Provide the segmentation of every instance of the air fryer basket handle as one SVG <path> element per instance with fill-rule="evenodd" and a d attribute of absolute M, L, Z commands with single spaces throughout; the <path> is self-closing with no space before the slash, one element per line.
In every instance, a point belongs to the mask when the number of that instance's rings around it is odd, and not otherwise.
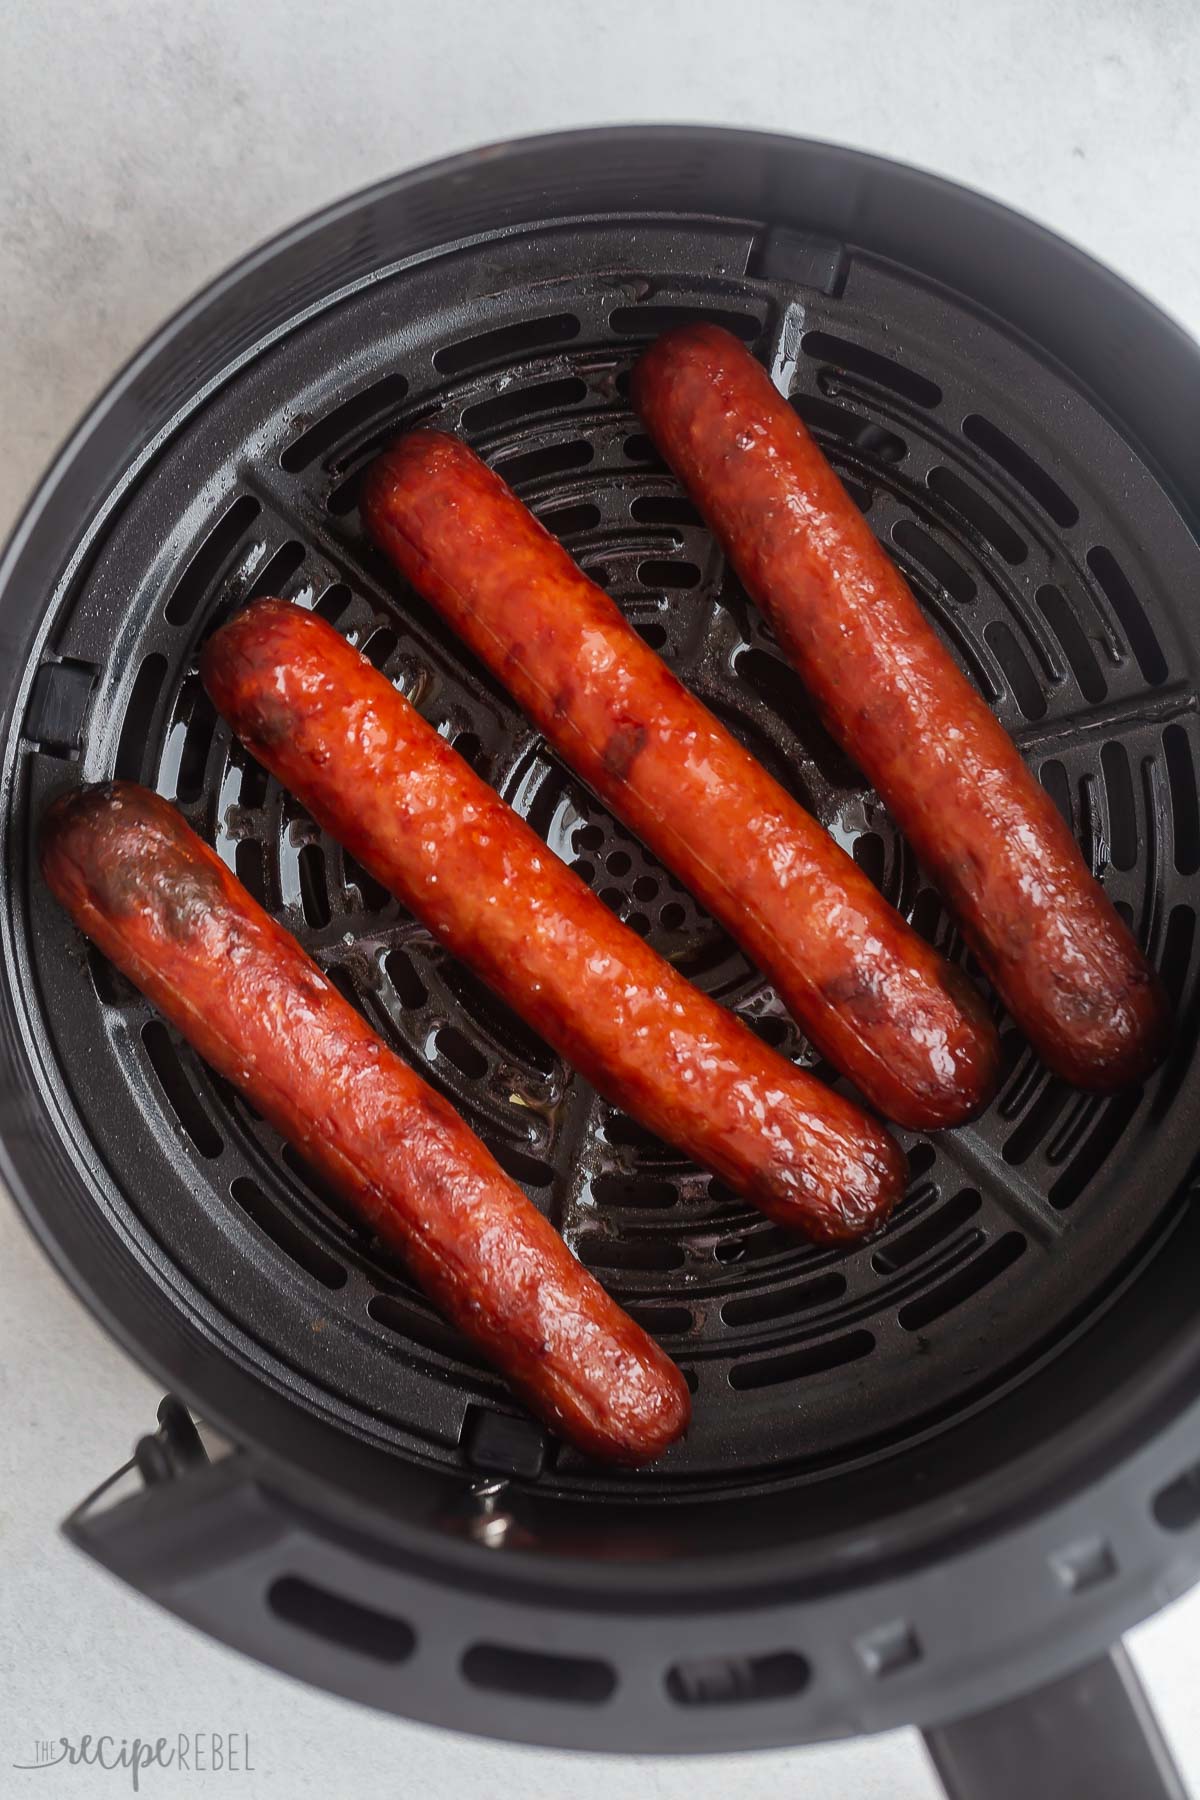
<path fill-rule="evenodd" d="M 949 1800 L 1117 1800 L 1189 1800 L 1154 1714 L 1126 1651 L 1120 1644 L 1107 1655 L 1028 1695 L 925 1733 L 926 1744 Z"/>

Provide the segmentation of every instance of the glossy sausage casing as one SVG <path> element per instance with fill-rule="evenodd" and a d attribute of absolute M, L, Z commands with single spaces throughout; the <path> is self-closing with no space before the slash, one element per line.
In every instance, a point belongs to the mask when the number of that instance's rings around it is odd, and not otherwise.
<path fill-rule="evenodd" d="M 212 700 L 252 751 L 303 801 L 318 821 L 610 1099 L 707 1166 L 778 1221 L 825 1241 L 852 1237 L 880 1223 L 903 1189 L 907 1165 L 896 1143 L 861 1110 L 768 1048 L 733 1014 L 699 992 L 608 910 L 364 657 L 314 614 L 283 602 L 263 599 L 239 614 L 210 639 L 202 660 L 202 676 Z"/>
<path fill-rule="evenodd" d="M 655 442 L 714 528 L 748 591 L 762 609 L 810 690 L 830 731 L 870 777 L 956 914 L 973 949 L 1017 1021 L 1050 1068 L 1082 1087 L 1109 1090 L 1141 1078 L 1163 1054 L 1168 1022 L 1164 995 L 1128 930 L 1087 868 L 1055 805 L 1024 764 L 1011 739 L 953 661 L 810 435 L 761 367 L 737 340 L 719 328 L 694 324 L 668 334 L 646 352 L 634 371 L 634 400 Z"/>
<path fill-rule="evenodd" d="M 425 1290 L 550 1425 L 591 1454 L 622 1462 L 638 1463 L 657 1456 L 686 1429 L 691 1402 L 681 1373 L 585 1270 L 452 1108 L 389 1050 L 288 934 L 266 915 L 170 805 L 142 788 L 120 783 L 74 793 L 50 809 L 42 831 L 42 868 L 53 893 L 78 925 L 221 1073 L 354 1204 L 377 1232 L 396 1244 Z"/>
<path fill-rule="evenodd" d="M 773 982 L 817 1046 L 886 1116 L 919 1129 L 955 1124 L 977 1112 L 991 1095 L 997 1064 L 997 1040 L 975 991 L 899 919 L 856 865 L 677 679 L 497 476 L 459 440 L 419 430 L 396 444 L 369 472 L 361 508 L 372 534 L 398 566 L 496 673 L 561 753 L 726 925 Z"/>

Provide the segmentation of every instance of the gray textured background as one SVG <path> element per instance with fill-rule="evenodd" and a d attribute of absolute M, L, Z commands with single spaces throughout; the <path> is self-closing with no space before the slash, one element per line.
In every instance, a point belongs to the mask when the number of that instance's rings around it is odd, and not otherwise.
<path fill-rule="evenodd" d="M 571 124 L 660 119 L 745 124 L 838 139 L 942 171 L 1024 209 L 1110 262 L 1200 334 L 1200 9 L 1187 3 L 832 0 L 618 0 L 317 6 L 266 0 L 157 5 L 6 0 L 0 73 L 0 534 L 65 432 L 119 363 L 195 288 L 263 237 L 342 192 L 423 159 L 498 137 Z M 491 1797 L 510 1787 L 530 1800 L 570 1793 L 573 1800 L 705 1800 L 781 1789 L 817 1800 L 930 1800 L 936 1791 L 913 1733 L 810 1751 L 692 1763 L 589 1759 L 489 1746 L 372 1716 L 256 1669 L 155 1612 L 77 1559 L 52 1534 L 58 1517 L 121 1459 L 152 1418 L 157 1394 L 68 1297 L 0 1200 L 0 1795 L 126 1793 L 126 1776 L 69 1771 L 14 1773 L 37 1737 L 92 1730 L 149 1737 L 194 1728 L 250 1731 L 255 1775 L 146 1775 L 150 1796 L 202 1795 Z M 1200 1791 L 1200 1598 L 1192 1597 L 1136 1634 L 1134 1649 L 1193 1786 Z"/>

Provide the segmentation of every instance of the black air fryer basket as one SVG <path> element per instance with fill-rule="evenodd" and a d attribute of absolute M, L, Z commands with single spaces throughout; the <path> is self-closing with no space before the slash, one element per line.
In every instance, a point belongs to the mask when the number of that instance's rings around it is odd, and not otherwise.
<path fill-rule="evenodd" d="M 1197 992 L 1200 352 L 1152 306 L 1077 252 L 987 201 L 908 169 L 805 141 L 696 129 L 620 129 L 499 146 L 388 182 L 307 222 L 237 267 L 171 323 L 106 392 L 41 486 L 0 568 L 3 828 L 2 1171 L 35 1231 L 87 1304 L 174 1395 L 127 1479 L 84 1504 L 67 1529 L 92 1556 L 212 1635 L 328 1688 L 414 1717 L 521 1740 L 596 1749 L 705 1750 L 794 1743 L 916 1721 L 955 1793 L 1175 1793 L 1125 1665 L 1106 1656 L 1123 1629 L 1196 1579 L 1200 1554 L 1200 1214 L 1188 1201 L 1198 1139 Z M 1001 1094 L 980 1123 L 930 1140 L 907 1134 L 910 1191 L 882 1237 L 847 1251 L 796 1242 L 600 1099 L 363 872 L 231 739 L 198 685 L 197 651 L 216 625 L 255 594 L 292 597 L 344 630 L 633 928 L 790 1057 L 815 1060 L 775 995 L 723 932 L 547 749 L 485 672 L 366 542 L 355 507 L 363 467 L 398 430 L 426 420 L 465 435 L 620 603 L 643 636 L 826 825 L 924 936 L 965 957 L 935 893 L 871 790 L 815 724 L 802 688 L 629 408 L 631 360 L 667 324 L 703 316 L 737 332 L 791 397 L 965 668 L 1011 730 L 1169 985 L 1180 1021 L 1174 1055 L 1143 1088 L 1099 1099 L 1049 1077 L 1006 1019 Z M 694 1430 L 651 1470 L 613 1473 L 548 1440 L 342 1203 L 77 935 L 43 888 L 33 855 L 38 818 L 58 791 L 112 774 L 156 785 L 479 1132 L 582 1258 L 683 1366 L 694 1392 Z M 232 1446 L 209 1462 L 185 1406 Z"/>

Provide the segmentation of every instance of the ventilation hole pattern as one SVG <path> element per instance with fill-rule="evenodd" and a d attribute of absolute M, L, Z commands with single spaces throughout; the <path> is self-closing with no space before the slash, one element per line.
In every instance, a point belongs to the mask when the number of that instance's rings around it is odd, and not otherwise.
<path fill-rule="evenodd" d="M 1058 1275 L 1038 1233 L 1020 1231 L 997 1193 L 1009 1175 L 1086 1240 L 1113 1159 L 1135 1154 L 1158 1090 L 1082 1101 L 1049 1081 L 1007 1026 L 1002 1101 L 960 1135 L 984 1141 L 966 1186 L 950 1142 L 912 1142 L 910 1191 L 879 1238 L 845 1252 L 811 1245 L 767 1220 L 674 1148 L 599 1099 L 530 1025 L 504 1005 L 250 762 L 209 710 L 195 676 L 195 642 L 253 592 L 289 592 L 357 644 L 530 823 L 554 853 L 683 974 L 738 1014 L 778 1055 L 831 1076 L 746 955 L 665 868 L 530 733 L 517 712 L 426 606 L 396 582 L 364 540 L 355 509 L 363 469 L 389 435 L 423 419 L 467 436 L 609 592 L 639 633 L 811 810 L 927 939 L 961 962 L 959 936 L 860 772 L 824 732 L 803 686 L 630 409 L 628 374 L 642 343 L 679 318 L 714 316 L 767 356 L 766 309 L 753 283 L 672 280 L 649 299 L 614 305 L 611 292 L 568 297 L 552 312 L 493 294 L 482 329 L 448 328 L 381 374 L 329 388 L 325 401 L 286 415 L 250 494 L 225 493 L 189 541 L 106 710 L 116 773 L 157 782 L 209 834 L 250 892 L 300 936 L 348 999 L 460 1110 L 586 1265 L 683 1360 L 697 1395 L 696 1426 L 667 1469 L 638 1475 L 639 1491 L 670 1490 L 675 1470 L 735 1481 L 760 1419 L 781 1459 L 821 1456 L 886 1400 L 890 1421 L 955 1407 L 963 1336 L 987 1307 L 1006 1310 L 1006 1345 L 979 1353 L 978 1386 L 1044 1336 Z M 812 294 L 791 399 L 966 668 L 1019 734 L 1032 764 L 1135 926 L 1160 917 L 1155 953 L 1184 1016 L 1197 984 L 1194 902 L 1185 885 L 1200 866 L 1200 814 L 1192 717 L 1142 713 L 1173 671 L 1154 585 L 1066 461 L 1054 462 L 1026 420 L 956 388 L 956 371 L 904 355 L 833 295 Z M 298 1321 L 318 1290 L 328 1325 L 371 1350 L 355 1367 L 356 1394 L 378 1420 L 403 1403 L 391 1372 L 406 1357 L 488 1419 L 512 1413 L 502 1385 L 417 1293 L 395 1252 L 155 1020 L 140 1041 L 147 1086 L 235 1230 L 295 1276 Z M 141 1025 L 143 1003 L 102 964 L 90 963 L 95 1006 Z M 556 1451 L 529 1478 L 570 1487 L 595 1481 Z M 1168 876 L 1160 911 L 1148 904 L 1156 832 Z M 469 1461 L 461 1417 L 434 1454 Z"/>

